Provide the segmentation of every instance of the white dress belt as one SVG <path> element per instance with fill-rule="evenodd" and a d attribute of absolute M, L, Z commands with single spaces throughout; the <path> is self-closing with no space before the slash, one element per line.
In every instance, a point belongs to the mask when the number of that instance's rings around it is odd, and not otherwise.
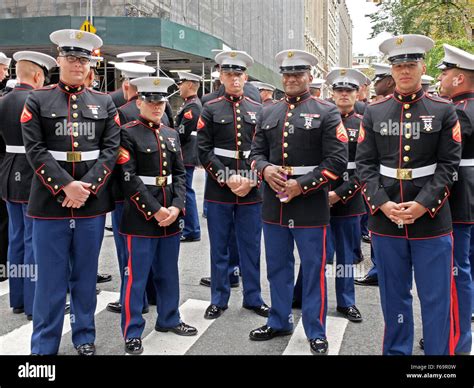
<path fill-rule="evenodd" d="M 314 171 L 314 169 L 318 167 L 319 166 L 282 166 L 283 169 L 286 170 L 288 175 L 293 176 L 302 176 Z"/>
<path fill-rule="evenodd" d="M 380 164 L 380 174 L 387 177 L 395 179 L 404 180 L 408 180 L 415 179 L 432 175 L 436 172 L 437 164 L 433 164 L 428 166 L 418 168 L 410 169 L 397 169 L 384 166 Z"/>
<path fill-rule="evenodd" d="M 462 159 L 459 166 L 462 167 L 473 167 L 474 165 L 474 159 Z"/>
<path fill-rule="evenodd" d="M 347 166 L 347 170 L 355 170 L 356 168 L 356 163 L 354 162 L 348 162 Z"/>
<path fill-rule="evenodd" d="M 26 150 L 24 146 L 14 146 L 6 145 L 6 151 L 7 153 L 18 154 L 26 154 Z"/>
<path fill-rule="evenodd" d="M 58 161 L 69 162 L 79 162 L 97 160 L 100 155 L 100 150 L 79 152 L 81 151 L 73 151 L 69 152 L 57 151 L 47 150 L 52 155 L 54 159 Z"/>
<path fill-rule="evenodd" d="M 154 186 L 162 186 L 169 185 L 172 183 L 173 179 L 172 180 L 172 175 L 168 175 L 170 176 L 162 177 L 143 176 L 139 176 L 139 177 L 145 185 Z"/>
<path fill-rule="evenodd" d="M 214 154 L 218 156 L 221 156 L 236 159 L 241 159 L 240 155 L 243 155 L 246 160 L 249 156 L 251 151 L 235 151 L 218 148 L 214 148 Z"/>

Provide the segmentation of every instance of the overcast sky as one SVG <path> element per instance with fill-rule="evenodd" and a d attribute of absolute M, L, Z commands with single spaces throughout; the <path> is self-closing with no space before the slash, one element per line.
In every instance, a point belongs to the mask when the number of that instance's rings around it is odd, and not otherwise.
<path fill-rule="evenodd" d="M 366 14 L 372 13 L 378 9 L 374 4 L 365 0 L 346 0 L 346 1 L 354 27 L 353 32 L 353 55 L 361 53 L 368 55 L 378 55 L 379 53 L 378 46 L 386 39 L 391 36 L 391 34 L 383 33 L 373 39 L 368 40 L 371 33 L 371 28 L 370 19 L 365 17 Z"/>

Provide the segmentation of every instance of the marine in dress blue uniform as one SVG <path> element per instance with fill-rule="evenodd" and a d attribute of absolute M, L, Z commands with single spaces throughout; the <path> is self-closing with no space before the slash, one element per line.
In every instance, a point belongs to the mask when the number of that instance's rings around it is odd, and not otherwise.
<path fill-rule="evenodd" d="M 94 90 L 99 90 L 100 85 L 99 76 L 97 68 L 104 58 L 99 56 L 91 56 L 90 63 L 90 71 L 83 85 Z M 97 283 L 104 283 L 112 281 L 112 275 L 104 273 L 97 273 Z M 100 293 L 102 291 L 97 287 L 97 293 Z M 65 308 L 68 309 L 68 304 Z"/>
<path fill-rule="evenodd" d="M 50 70 L 57 65 L 55 59 L 45 54 L 29 51 L 21 51 L 15 53 L 13 57 L 17 63 L 16 75 L 22 80 L 10 93 L 0 100 L 0 134 L 6 144 L 6 154 L 1 167 L 1 190 L 3 198 L 6 201 L 9 215 L 9 247 L 8 256 L 9 264 L 15 268 L 17 273 L 9 276 L 10 290 L 10 304 L 14 312 L 24 312 L 31 321 L 32 317 L 35 283 L 35 263 L 32 245 L 32 219 L 26 217 L 27 207 L 33 172 L 27 160 L 22 134 L 20 118 L 24 105 L 30 91 L 44 86 Z"/>
<path fill-rule="evenodd" d="M 294 264 L 293 249 L 296 241 L 303 268 L 303 287 L 302 316 L 305 333 L 314 354 L 321 355 L 328 354 L 328 343 L 326 335 L 327 290 L 325 272 L 326 248 L 326 236 L 330 213 L 328 199 L 329 184 L 338 180 L 347 168 L 348 139 L 340 114 L 334 105 L 312 96 L 309 92 L 309 85 L 312 79 L 310 69 L 318 63 L 316 57 L 309 53 L 298 50 L 290 50 L 277 53 L 276 60 L 283 74 L 283 84 L 286 95 L 284 99 L 262 110 L 250 157 L 253 169 L 265 180 L 264 191 L 263 216 L 267 272 L 270 288 L 272 305 L 267 324 L 250 332 L 250 339 L 257 341 L 269 340 L 275 337 L 291 334 L 293 329 L 292 303 L 294 280 Z"/>
<path fill-rule="evenodd" d="M 5 266 L 6 268 L 7 262 L 8 240 L 8 214 L 5 202 L 0 198 L 0 265 Z M 8 70 L 10 65 L 11 59 L 7 57 L 4 53 L 0 52 L 0 82 L 4 80 L 8 75 Z M 0 135 L 0 162 L 1 164 L 6 152 L 5 147 L 6 147 L 2 137 Z M 0 276 L 0 281 L 5 281 L 8 277 L 2 273 Z M 0 97 L 4 91 L 1 90 L 0 89 Z M 0 188 L 1 191 L 1 185 Z"/>
<path fill-rule="evenodd" d="M 128 257 L 125 237 L 119 233 L 120 226 L 123 214 L 124 204 L 123 188 L 121 184 L 122 178 L 120 175 L 122 169 L 117 165 L 113 172 L 112 189 L 114 195 L 115 205 L 115 209 L 112 215 L 112 223 L 114 239 L 121 278 L 120 299 L 107 305 L 107 310 L 116 313 L 121 313 L 122 309 L 124 277 L 124 272 L 128 261 Z M 118 110 L 121 125 L 124 125 L 138 119 L 140 112 L 137 106 L 138 93 L 137 88 L 130 83 L 132 80 L 153 74 L 157 71 L 156 70 L 141 63 L 125 62 L 116 64 L 116 69 L 120 70 L 125 84 L 124 91 L 127 95 L 128 102 L 121 106 Z M 144 60 L 147 53 L 135 52 L 120 54 L 124 59 L 137 60 Z M 148 301 L 144 293 L 144 312 L 148 311 Z"/>
<path fill-rule="evenodd" d="M 127 102 L 118 108 L 119 115 L 121 123 L 125 124 L 130 122 L 136 120 L 140 112 L 137 106 L 136 101 L 138 97 L 137 89 L 129 82 L 134 79 L 151 75 L 157 72 L 154 68 L 141 64 L 125 62 L 126 63 L 119 63 L 115 64 L 115 68 L 121 71 L 122 76 L 126 85 L 126 94 Z"/>
<path fill-rule="evenodd" d="M 177 114 L 175 121 L 175 127 L 180 137 L 184 163 L 186 170 L 186 211 L 184 221 L 185 223 L 183 233 L 181 237 L 181 242 L 189 242 L 200 241 L 201 237 L 201 233 L 195 192 L 192 186 L 194 173 L 196 167 L 199 163 L 197 152 L 197 125 L 202 109 L 202 105 L 197 95 L 202 77 L 191 73 L 183 72 L 178 72 L 179 79 L 177 82 L 180 94 L 184 101 Z"/>
<path fill-rule="evenodd" d="M 102 40 L 96 35 L 81 31 L 67 29 L 53 32 L 49 37 L 59 48 L 60 82 L 56 85 L 30 92 L 21 116 L 22 129 L 27 158 L 34 172 L 28 207 L 28 216 L 33 218 L 33 247 L 38 273 L 33 310 L 33 331 L 31 343 L 31 353 L 43 355 L 56 354 L 59 348 L 62 332 L 67 289 L 69 284 L 70 293 L 71 313 L 75 318 L 71 323 L 73 343 L 80 355 L 95 355 L 95 333 L 94 316 L 96 304 L 96 287 L 98 258 L 102 242 L 106 213 L 112 210 L 114 205 L 108 185 L 115 163 L 120 143 L 118 114 L 110 96 L 86 88 L 83 83 L 90 70 L 89 65 L 92 50 L 102 45 Z"/>
<path fill-rule="evenodd" d="M 123 62 L 120 63 L 133 63 L 145 65 L 147 61 L 147 57 L 152 54 L 149 52 L 126 52 L 117 55 L 117 59 L 119 59 Z M 110 93 L 111 96 L 117 108 L 122 106 L 127 103 L 127 90 L 128 84 L 123 81 L 120 88 Z"/>
<path fill-rule="evenodd" d="M 275 102 L 273 96 L 274 93 L 276 89 L 276 87 L 270 84 L 255 81 L 250 83 L 253 85 L 259 90 L 262 103 L 263 106 L 270 105 L 271 105 Z"/>
<path fill-rule="evenodd" d="M 375 76 L 373 80 L 376 97 L 377 101 L 385 98 L 393 93 L 395 88 L 395 83 L 391 74 L 391 66 L 383 63 L 376 63 L 372 65 L 375 72 Z M 360 278 L 356 278 L 354 281 L 356 285 L 367 286 L 377 286 L 378 282 L 376 262 L 374 255 L 372 245 L 371 247 L 371 260 L 373 265 L 366 275 Z M 368 208 L 366 214 L 361 217 L 361 226 L 362 240 L 367 243 L 371 243 L 368 227 L 368 215 L 369 211 Z"/>
<path fill-rule="evenodd" d="M 240 283 L 239 277 L 240 275 L 240 260 L 235 233 L 234 227 L 233 225 L 230 233 L 229 248 L 229 266 L 228 271 L 231 288 L 238 288 Z M 244 85 L 244 96 L 249 98 L 254 101 L 261 102 L 261 96 L 257 87 L 251 82 L 246 82 Z M 201 100 L 203 106 L 209 102 L 215 100 L 220 97 L 225 96 L 225 87 L 222 84 L 218 89 L 211 93 L 204 95 Z M 204 277 L 199 280 L 201 285 L 209 287 L 211 286 L 211 277 Z M 218 65 L 218 70 L 212 73 L 211 75 L 214 81 L 220 77 L 220 68 Z M 207 208 L 208 202 L 204 199 L 203 208 L 203 217 L 207 217 Z"/>
<path fill-rule="evenodd" d="M 474 233 L 474 110 L 474 55 L 455 47 L 444 44 L 445 55 L 440 66 L 442 73 L 439 78 L 441 95 L 450 97 L 454 103 L 461 127 L 463 151 L 459 169 L 458 177 L 453 186 L 449 200 L 452 215 L 454 240 L 454 275 L 459 307 L 459 340 L 455 350 L 456 354 L 470 354 L 472 347 L 472 336 L 471 325 L 473 285 L 472 280 L 472 260 L 473 254 L 470 250 L 472 237 Z"/>
<path fill-rule="evenodd" d="M 140 111 L 139 119 L 123 126 L 120 154 L 118 162 L 122 169 L 122 184 L 126 200 L 120 229 L 127 239 L 128 260 L 124 281 L 124 296 L 122 314 L 122 329 L 125 342 L 125 351 L 130 354 L 139 354 L 143 352 L 141 337 L 145 326 L 145 321 L 142 316 L 143 304 L 143 297 L 150 271 L 153 267 L 153 280 L 156 292 L 158 318 L 154 329 L 161 332 L 171 331 L 179 335 L 189 336 L 197 334 L 197 330 L 181 321 L 179 313 L 179 280 L 178 263 L 181 227 L 179 217 L 185 209 L 185 172 L 178 133 L 173 129 L 165 126 L 159 121 L 164 113 L 168 94 L 166 89 L 174 83 L 172 79 L 156 77 L 141 77 L 130 82 L 138 88 L 139 96 L 138 104 Z"/>
<path fill-rule="evenodd" d="M 311 94 L 315 97 L 321 98 L 323 85 L 325 84 L 325 80 L 321 78 L 319 78 L 313 80 L 310 85 L 310 90 Z"/>
<path fill-rule="evenodd" d="M 453 273 L 452 221 L 448 200 L 461 157 L 461 128 L 454 108 L 446 100 L 426 95 L 421 87 L 421 77 L 426 68 L 423 62 L 424 54 L 434 46 L 432 39 L 419 35 L 403 35 L 383 41 L 379 49 L 387 55 L 392 66 L 392 75 L 396 83 L 396 89 L 393 95 L 369 106 L 366 110 L 360 132 L 356 158 L 357 172 L 363 186 L 363 195 L 370 209 L 369 225 L 372 235 L 372 244 L 377 263 L 380 295 L 385 324 L 383 355 L 408 355 L 412 354 L 414 329 L 411 288 L 414 274 L 421 306 L 425 352 L 429 355 L 443 355 L 454 354 L 456 345 L 458 318 Z"/>
<path fill-rule="evenodd" d="M 354 278 L 354 269 L 353 264 L 359 264 L 362 256 L 360 243 L 361 237 L 360 219 L 366 212 L 364 202 L 360 193 L 360 185 L 355 173 L 355 156 L 357 145 L 358 133 L 362 117 L 354 111 L 354 105 L 358 88 L 365 80 L 365 75 L 354 69 L 339 68 L 330 72 L 327 77 L 327 82 L 333 91 L 334 102 L 341 112 L 342 121 L 349 135 L 349 161 L 347 170 L 344 174 L 331 188 L 329 195 L 331 210 L 331 226 L 327 232 L 327 254 L 326 263 L 332 265 L 334 261 L 334 253 L 338 257 L 337 266 L 334 270 L 336 278 L 337 311 L 353 322 L 362 322 L 362 317 L 358 309 L 355 305 Z M 300 268 L 294 290 L 293 301 L 293 308 L 301 308 L 302 292 L 302 268 Z"/>
<path fill-rule="evenodd" d="M 372 82 L 372 80 L 366 76 L 364 74 L 365 80 L 365 82 L 361 86 L 359 90 L 359 99 L 355 104 L 355 112 L 358 114 L 363 115 L 368 104 L 368 98 L 370 95 L 370 86 Z"/>
<path fill-rule="evenodd" d="M 249 309 L 262 316 L 267 316 L 269 309 L 261 297 L 260 274 L 261 210 L 262 197 L 259 191 L 257 177 L 250 170 L 248 159 L 257 121 L 261 108 L 260 104 L 244 96 L 243 88 L 246 80 L 245 70 L 253 64 L 253 60 L 247 53 L 238 51 L 226 51 L 217 55 L 215 59 L 221 70 L 221 80 L 225 88 L 225 95 L 207 103 L 198 122 L 198 152 L 201 163 L 208 173 L 206 181 L 205 198 L 208 203 L 208 224 L 211 252 L 211 303 L 204 314 L 206 319 L 216 319 L 227 309 L 230 295 L 229 268 L 229 240 L 234 226 L 240 260 L 240 265 L 243 287 L 243 307 Z"/>

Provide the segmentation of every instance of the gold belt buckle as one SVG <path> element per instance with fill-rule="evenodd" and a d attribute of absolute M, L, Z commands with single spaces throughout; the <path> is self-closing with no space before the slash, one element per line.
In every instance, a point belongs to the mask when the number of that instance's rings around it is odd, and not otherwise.
<path fill-rule="evenodd" d="M 167 177 L 165 176 L 166 177 L 158 176 L 160 177 L 156 177 L 156 185 L 159 186 L 165 186 L 167 182 Z"/>
<path fill-rule="evenodd" d="M 81 162 L 82 158 L 81 152 L 75 151 L 71 151 L 73 152 L 67 152 L 67 162 Z"/>
<path fill-rule="evenodd" d="M 412 180 L 412 169 L 397 169 L 397 179 L 402 180 Z"/>
<path fill-rule="evenodd" d="M 293 167 L 289 166 L 282 166 L 282 168 L 286 171 L 287 175 L 291 176 L 294 175 L 294 171 Z"/>

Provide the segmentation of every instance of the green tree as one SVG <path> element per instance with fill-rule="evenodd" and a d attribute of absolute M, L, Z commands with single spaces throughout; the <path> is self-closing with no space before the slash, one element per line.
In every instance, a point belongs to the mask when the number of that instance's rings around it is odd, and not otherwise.
<path fill-rule="evenodd" d="M 378 4 L 379 8 L 377 12 L 366 16 L 370 18 L 372 25 L 372 38 L 383 32 L 393 33 L 394 35 L 407 34 L 420 34 L 428 36 L 434 39 L 457 39 L 464 38 L 470 40 L 472 39 L 472 31 L 474 27 L 474 2 L 470 0 L 384 0 Z"/>

